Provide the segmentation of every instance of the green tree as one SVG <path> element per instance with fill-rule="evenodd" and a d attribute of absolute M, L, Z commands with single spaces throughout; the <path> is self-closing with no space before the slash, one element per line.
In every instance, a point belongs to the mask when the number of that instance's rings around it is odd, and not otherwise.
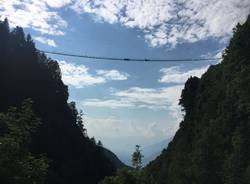
<path fill-rule="evenodd" d="M 48 162 L 46 158 L 42 155 L 34 155 L 29 152 L 29 145 L 32 139 L 31 140 L 32 135 L 36 130 L 40 123 L 40 121 L 34 114 L 31 109 L 32 103 L 30 100 L 25 100 L 20 108 L 10 108 L 7 113 L 0 113 L 0 156 L 0 183 L 7 184 L 23 184 L 27 183 L 34 184 L 43 184 L 45 180 L 47 174 Z"/>
<path fill-rule="evenodd" d="M 141 152 L 140 146 L 138 145 L 136 145 L 135 148 L 135 150 L 133 154 L 132 155 L 132 166 L 136 169 L 138 170 L 142 168 L 142 158 L 144 157 Z"/>
<path fill-rule="evenodd" d="M 139 184 L 137 174 L 138 173 L 134 170 L 132 170 L 125 168 L 118 170 L 116 176 L 106 177 L 104 179 L 100 184 Z"/>

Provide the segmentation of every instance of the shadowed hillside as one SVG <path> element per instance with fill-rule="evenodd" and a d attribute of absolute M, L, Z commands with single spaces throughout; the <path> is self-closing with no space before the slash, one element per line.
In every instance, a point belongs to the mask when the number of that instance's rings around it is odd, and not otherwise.
<path fill-rule="evenodd" d="M 35 114 L 42 122 L 33 136 L 31 142 L 28 146 L 31 153 L 35 155 L 44 154 L 48 159 L 49 168 L 46 178 L 46 183 L 55 184 L 67 184 L 72 183 L 76 184 L 80 183 L 95 184 L 105 176 L 112 174 L 116 169 L 113 163 L 103 154 L 103 150 L 87 137 L 81 118 L 75 107 L 74 103 L 68 103 L 68 88 L 62 83 L 60 69 L 57 62 L 50 59 L 36 49 L 34 43 L 29 35 L 25 35 L 22 28 L 17 27 L 10 32 L 7 20 L 0 22 L 0 84 L 1 88 L 0 93 L 0 112 L 6 112 L 12 106 L 19 107 L 23 100 L 28 98 L 33 101 L 33 110 Z M 7 158 L 7 155 L 1 155 L 2 158 Z"/>
<path fill-rule="evenodd" d="M 185 112 L 184 120 L 180 124 L 180 128 L 166 150 L 154 161 L 145 168 L 144 173 L 146 178 L 145 183 L 156 184 L 188 184 L 192 183 L 203 184 L 246 184 L 250 182 L 250 15 L 243 25 L 238 24 L 234 30 L 234 35 L 226 49 L 221 63 L 210 67 L 206 73 L 201 78 L 193 77 L 189 78 L 185 85 L 181 95 L 180 104 Z"/>

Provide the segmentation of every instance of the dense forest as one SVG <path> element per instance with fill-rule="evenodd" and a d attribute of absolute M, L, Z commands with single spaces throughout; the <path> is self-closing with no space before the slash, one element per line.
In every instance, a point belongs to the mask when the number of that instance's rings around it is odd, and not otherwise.
<path fill-rule="evenodd" d="M 10 30 L 7 20 L 0 22 L 0 98 L 0 184 L 19 184 L 38 183 L 59 184 L 80 183 L 95 184 L 105 176 L 113 174 L 116 169 L 115 164 L 103 152 L 103 148 L 95 143 L 94 139 L 90 139 L 87 135 L 83 123 L 81 113 L 77 111 L 74 102 L 68 103 L 68 90 L 66 85 L 62 83 L 60 69 L 58 63 L 47 57 L 36 49 L 33 41 L 30 35 L 25 35 L 23 29 L 19 27 Z"/>
<path fill-rule="evenodd" d="M 140 171 L 120 170 L 115 177 L 107 177 L 101 182 L 104 184 L 204 184 L 250 184 L 250 15 L 243 25 L 238 24 L 233 31 L 233 37 L 230 42 L 224 53 L 222 62 L 216 65 L 211 66 L 205 74 L 200 78 L 194 77 L 190 77 L 185 84 L 179 103 L 182 107 L 185 114 L 183 121 L 180 123 L 180 127 L 173 139 L 169 144 L 167 149 L 163 150 L 160 156 L 159 156 Z"/>
<path fill-rule="evenodd" d="M 233 37 L 224 52 L 222 61 L 218 64 L 209 67 L 208 71 L 200 78 L 190 77 L 185 84 L 179 103 L 183 109 L 184 117 L 179 129 L 173 139 L 157 158 L 151 162 L 145 167 L 141 169 L 141 156 L 139 146 L 134 154 L 135 162 L 135 169 L 127 168 L 120 169 L 114 174 L 120 162 L 112 162 L 115 156 L 106 156 L 110 152 L 96 144 L 94 140 L 89 138 L 84 127 L 81 114 L 76 108 L 74 102 L 68 103 L 68 89 L 62 82 L 60 69 L 57 62 L 50 59 L 36 49 L 30 35 L 25 36 L 22 28 L 18 27 L 10 31 L 7 20 L 0 22 L 0 115 L 0 183 L 7 184 L 25 184 L 30 183 L 67 184 L 71 183 L 78 184 L 84 183 L 89 184 L 194 184 L 250 184 L 250 15 L 244 24 L 238 24 L 233 31 Z"/>

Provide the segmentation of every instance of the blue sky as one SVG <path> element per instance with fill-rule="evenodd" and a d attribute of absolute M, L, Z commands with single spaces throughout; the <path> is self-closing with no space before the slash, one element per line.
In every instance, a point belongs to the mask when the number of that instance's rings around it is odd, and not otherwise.
<path fill-rule="evenodd" d="M 177 0 L 101 0 L 92 1 L 84 0 L 42 0 L 38 1 L 32 0 L 0 0 L 0 13 L 1 19 L 8 18 L 12 27 L 18 25 L 24 27 L 26 32 L 32 35 L 37 47 L 42 50 L 57 51 L 70 53 L 112 57 L 155 58 L 175 59 L 180 58 L 207 58 L 220 57 L 231 35 L 232 29 L 237 22 L 243 22 L 250 10 L 250 2 L 246 0 Z M 85 112 L 85 124 L 89 135 L 101 140 L 105 146 L 117 153 L 124 152 L 129 155 L 135 144 L 146 146 L 173 136 L 182 118 L 182 113 L 178 104 L 178 100 L 186 79 L 191 76 L 201 76 L 210 64 L 215 64 L 220 61 L 156 63 L 122 62 L 114 61 L 104 61 L 49 55 L 52 59 L 57 59 L 61 67 L 64 82 L 69 85 L 70 99 L 76 101 L 78 108 Z"/>

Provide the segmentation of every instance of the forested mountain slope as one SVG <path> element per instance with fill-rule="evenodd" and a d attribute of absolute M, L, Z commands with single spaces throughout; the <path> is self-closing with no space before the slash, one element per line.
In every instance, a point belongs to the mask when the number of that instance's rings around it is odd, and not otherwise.
<path fill-rule="evenodd" d="M 6 20 L 0 23 L 0 112 L 6 112 L 10 106 L 19 107 L 24 100 L 28 98 L 33 101 L 33 110 L 36 115 L 41 120 L 41 124 L 38 128 L 37 132 L 33 135 L 31 144 L 29 144 L 29 150 L 33 155 L 42 154 L 48 158 L 49 169 L 46 179 L 46 183 L 53 184 L 84 184 L 95 184 L 105 176 L 112 174 L 115 170 L 114 164 L 104 155 L 103 150 L 87 137 L 81 123 L 79 115 L 73 103 L 68 104 L 68 88 L 62 83 L 60 69 L 57 62 L 48 58 L 37 50 L 30 36 L 25 36 L 22 28 L 18 27 L 11 31 L 9 30 L 8 21 Z M 1 155 L 2 159 L 8 155 Z"/>
<path fill-rule="evenodd" d="M 250 15 L 243 25 L 238 24 L 234 31 L 234 35 L 226 49 L 221 63 L 210 67 L 206 73 L 201 78 L 193 77 L 189 78 L 181 95 L 180 104 L 185 112 L 184 120 L 180 124 L 180 128 L 169 145 L 156 160 L 152 161 L 143 171 L 145 179 L 143 183 L 158 184 L 250 184 Z"/>

